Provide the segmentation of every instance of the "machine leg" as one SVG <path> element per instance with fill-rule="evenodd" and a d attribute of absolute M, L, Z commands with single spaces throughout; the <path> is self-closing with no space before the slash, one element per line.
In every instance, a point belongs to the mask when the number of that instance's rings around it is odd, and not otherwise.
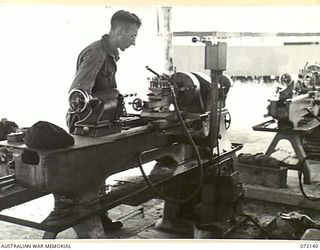
<path fill-rule="evenodd" d="M 275 149 L 278 143 L 281 139 L 283 139 L 282 135 L 281 137 L 279 133 L 277 133 L 273 139 L 266 152 L 265 155 L 270 156 L 271 156 L 272 153 L 275 152 Z"/>
<path fill-rule="evenodd" d="M 307 156 L 303 147 L 300 136 L 298 135 L 294 135 L 291 139 L 291 143 L 294 150 L 299 161 L 301 161 Z M 305 165 L 303 171 L 303 178 L 304 184 L 310 184 L 312 183 L 311 176 L 311 170 L 309 165 L 307 161 L 306 160 Z"/>
<path fill-rule="evenodd" d="M 279 141 L 283 139 L 289 141 L 300 163 L 306 156 L 306 154 L 303 146 L 301 140 L 300 135 L 291 133 L 288 134 L 284 133 L 277 133 L 273 140 L 272 141 L 265 154 L 268 156 L 272 156 L 271 155 L 275 150 L 275 148 Z M 304 168 L 303 174 L 303 178 L 304 184 L 310 184 L 312 183 L 311 178 L 311 171 L 309 166 L 307 162 L 306 161 Z"/>
<path fill-rule="evenodd" d="M 102 224 L 101 217 L 102 216 L 98 215 L 97 216 L 90 218 L 74 226 L 73 227 L 79 239 L 101 239 L 106 238 L 106 235 Z"/>
<path fill-rule="evenodd" d="M 55 239 L 58 234 L 59 233 L 54 233 L 46 231 L 44 234 L 42 239 Z"/>
<path fill-rule="evenodd" d="M 190 213 L 189 209 L 193 210 L 193 206 L 191 201 L 186 203 L 174 203 L 169 201 L 165 201 L 163 211 L 162 218 L 158 220 L 155 226 L 156 229 L 183 235 L 188 235 L 193 236 L 193 222 L 187 219 L 185 215 Z M 173 188 L 170 192 L 170 196 L 177 199 L 180 197 L 186 197 L 190 193 L 192 189 L 188 188 L 188 185 L 184 183 L 180 183 L 178 187 Z"/>
<path fill-rule="evenodd" d="M 187 220 L 180 217 L 179 216 L 179 207 L 180 205 L 165 201 L 164 205 L 163 214 L 162 218 L 158 220 L 155 226 L 156 229 L 165 231 L 172 232 L 179 234 L 188 235 L 192 236 L 193 234 L 193 224 L 192 222 Z"/>

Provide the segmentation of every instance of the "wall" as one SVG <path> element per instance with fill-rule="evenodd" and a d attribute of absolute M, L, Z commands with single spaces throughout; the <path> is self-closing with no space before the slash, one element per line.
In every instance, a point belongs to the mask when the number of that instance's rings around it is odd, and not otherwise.
<path fill-rule="evenodd" d="M 286 72 L 298 73 L 299 69 L 302 69 L 307 62 L 311 63 L 320 62 L 320 45 L 291 45 L 289 46 L 231 46 L 227 48 L 227 69 L 226 73 L 230 75 L 252 76 L 253 75 L 274 75 L 278 76 Z M 204 46 L 176 46 L 174 48 L 174 64 L 177 68 L 178 71 L 200 71 L 208 73 L 208 71 L 204 70 Z"/>

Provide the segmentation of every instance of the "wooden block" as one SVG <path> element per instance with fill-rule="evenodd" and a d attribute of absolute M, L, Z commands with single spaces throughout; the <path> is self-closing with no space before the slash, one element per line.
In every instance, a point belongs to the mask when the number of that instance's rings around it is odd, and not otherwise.
<path fill-rule="evenodd" d="M 244 185 L 245 189 L 245 197 L 247 198 L 261 200 L 278 203 L 296 206 L 305 208 L 309 208 L 319 210 L 320 208 L 320 201 L 311 201 L 304 197 L 301 192 L 299 186 L 293 186 L 289 185 L 285 188 L 278 188 L 266 187 L 259 185 L 255 185 L 247 184 Z M 318 184 L 314 183 L 309 185 L 304 185 L 304 189 L 308 196 L 315 197 L 320 197 L 320 192 Z"/>
<path fill-rule="evenodd" d="M 272 187 L 276 187 L 281 188 L 286 187 L 287 183 L 287 171 L 288 169 L 284 167 L 275 168 L 265 167 L 256 166 L 256 165 L 240 163 L 239 166 L 240 178 L 240 182 L 245 183 L 251 184 L 255 184 Z"/>

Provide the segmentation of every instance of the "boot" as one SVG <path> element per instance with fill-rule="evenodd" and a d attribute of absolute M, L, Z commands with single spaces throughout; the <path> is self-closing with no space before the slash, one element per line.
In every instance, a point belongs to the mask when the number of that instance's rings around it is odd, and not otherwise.
<path fill-rule="evenodd" d="M 104 230 L 107 231 L 112 231 L 121 229 L 123 227 L 123 223 L 120 221 L 113 221 L 109 218 L 107 214 L 103 214 L 101 215 L 101 219 L 103 226 Z"/>

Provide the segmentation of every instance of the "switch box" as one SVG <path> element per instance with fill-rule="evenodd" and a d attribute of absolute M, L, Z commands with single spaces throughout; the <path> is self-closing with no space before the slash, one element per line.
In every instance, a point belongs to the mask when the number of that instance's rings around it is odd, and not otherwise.
<path fill-rule="evenodd" d="M 222 43 L 218 42 L 216 45 L 212 45 L 208 46 L 205 47 L 205 69 L 213 70 L 218 71 L 222 71 L 226 70 L 227 56 L 227 43 L 223 42 Z"/>

